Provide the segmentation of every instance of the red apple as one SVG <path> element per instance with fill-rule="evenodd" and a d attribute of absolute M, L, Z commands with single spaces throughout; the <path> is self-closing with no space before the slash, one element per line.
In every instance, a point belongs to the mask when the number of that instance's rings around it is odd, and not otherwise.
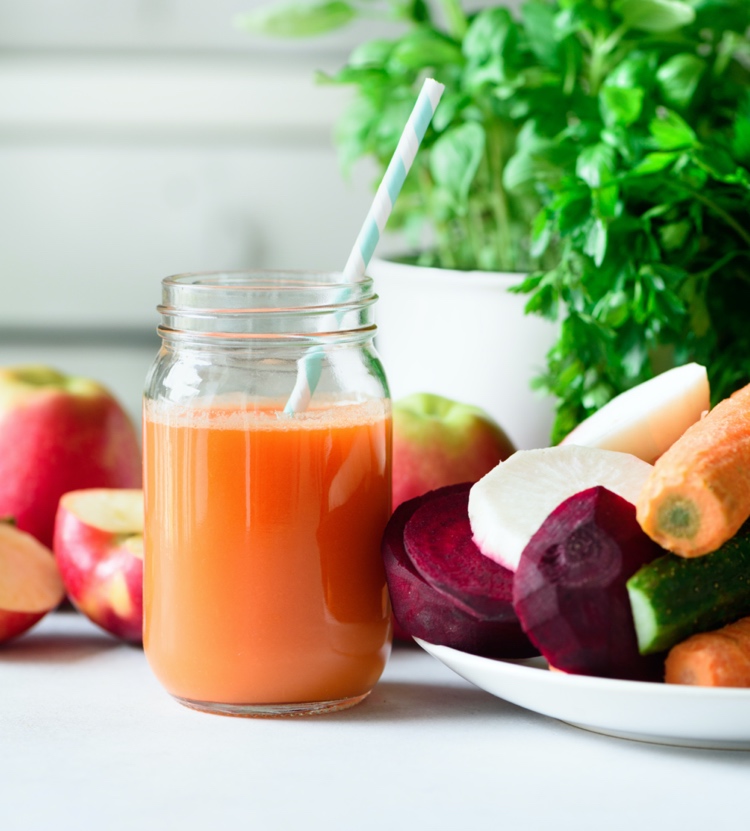
<path fill-rule="evenodd" d="M 52 546 L 55 515 L 60 497 L 67 491 L 92 487 L 137 488 L 141 483 L 141 456 L 135 427 L 117 400 L 102 386 L 95 381 L 73 376 L 66 376 L 53 369 L 41 366 L 0 367 L 0 517 L 12 517 L 19 528 L 28 531 L 48 547 Z"/>
<path fill-rule="evenodd" d="M 64 586 L 52 553 L 32 536 L 5 522 L 0 522 L 0 643 L 21 634 L 38 622 L 45 614 L 58 606 L 65 594 Z"/>
<path fill-rule="evenodd" d="M 393 509 L 403 502 L 444 486 L 466 482 L 476 482 L 516 450 L 502 429 L 482 408 L 457 402 L 437 395 L 418 393 L 403 398 L 393 403 Z"/>
<path fill-rule="evenodd" d="M 142 642 L 143 525 L 143 491 L 135 489 L 85 489 L 66 493 L 60 500 L 55 524 L 54 553 L 68 596 L 75 607 L 96 624 L 117 637 L 134 642 Z"/>

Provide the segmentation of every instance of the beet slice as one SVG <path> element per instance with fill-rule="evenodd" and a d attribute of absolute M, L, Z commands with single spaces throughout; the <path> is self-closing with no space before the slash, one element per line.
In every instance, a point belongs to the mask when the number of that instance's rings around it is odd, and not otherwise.
<path fill-rule="evenodd" d="M 662 554 L 662 550 L 641 529 L 637 522 L 634 505 L 600 485 L 581 492 L 567 499 L 549 515 L 524 549 L 514 578 L 513 603 L 524 630 L 550 664 L 559 670 L 578 674 L 636 680 L 659 680 L 663 671 L 663 655 L 640 656 L 625 582 L 640 568 Z"/>
<path fill-rule="evenodd" d="M 422 502 L 407 522 L 404 533 L 404 546 L 413 565 L 425 581 L 438 591 L 449 596 L 459 608 L 481 619 L 516 621 L 517 617 L 512 605 L 513 573 L 509 570 L 483 555 L 473 540 L 468 513 L 469 488 L 461 491 L 432 497 Z"/>
<path fill-rule="evenodd" d="M 429 585 L 421 576 L 411 562 L 404 546 L 404 531 L 413 514 L 428 500 L 452 494 L 468 494 L 471 483 L 444 487 L 403 503 L 396 509 L 385 530 L 382 545 L 382 552 L 395 620 L 404 632 L 432 643 L 491 658 L 521 658 L 539 654 L 524 633 L 517 619 L 482 620 L 458 607 L 452 598 Z"/>

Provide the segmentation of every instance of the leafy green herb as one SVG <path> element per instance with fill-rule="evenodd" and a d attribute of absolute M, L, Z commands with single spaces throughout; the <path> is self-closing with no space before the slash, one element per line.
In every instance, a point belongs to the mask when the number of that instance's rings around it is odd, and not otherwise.
<path fill-rule="evenodd" d="M 531 181 L 515 183 L 512 195 L 507 191 L 503 178 L 506 165 L 515 152 L 517 131 L 553 79 L 537 65 L 536 51 L 556 46 L 543 26 L 550 20 L 544 8 L 530 12 L 536 28 L 533 41 L 505 7 L 490 8 L 469 15 L 457 0 L 441 0 L 433 5 L 392 0 L 378 6 L 369 0 L 325 0 L 304 5 L 277 3 L 241 18 L 240 25 L 260 34 L 301 36 L 335 30 L 357 16 L 370 19 L 378 15 L 401 22 L 405 32 L 395 39 L 376 39 L 356 47 L 345 66 L 332 76 L 320 76 L 321 81 L 355 87 L 356 96 L 337 124 L 336 139 L 345 174 L 362 157 L 376 160 L 375 186 L 383 176 L 425 76 L 434 77 L 447 87 L 389 220 L 389 230 L 402 229 L 420 252 L 419 263 L 466 270 L 523 271 L 540 262 L 530 255 L 528 229 L 541 203 Z"/>
<path fill-rule="evenodd" d="M 592 4 L 568 0 L 554 4 L 566 27 L 557 29 L 556 48 L 539 57 L 552 71 L 560 51 L 573 57 L 548 92 L 548 105 L 567 114 L 564 129 L 547 135 L 550 143 L 518 149 L 544 189 L 544 227 L 535 226 L 535 238 L 559 242 L 559 258 L 552 269 L 530 277 L 521 290 L 530 293 L 528 310 L 560 321 L 561 337 L 549 354 L 547 370 L 536 385 L 558 397 L 558 406 L 553 442 L 614 395 L 652 376 L 666 365 L 696 360 L 708 366 L 714 402 L 750 380 L 750 173 L 748 152 L 750 101 L 750 5 L 743 0 L 624 0 Z"/>
<path fill-rule="evenodd" d="M 305 7 L 277 4 L 245 21 L 254 32 L 297 34 L 321 33 L 377 12 L 404 24 L 403 36 L 361 44 L 340 71 L 325 81 L 353 86 L 357 94 L 338 125 L 337 140 L 345 170 L 362 157 L 376 159 L 380 181 L 423 78 L 430 74 L 447 88 L 389 222 L 414 234 L 415 244 L 431 243 L 417 261 L 446 268 L 532 271 L 519 290 L 528 294 L 527 312 L 559 321 L 560 333 L 536 386 L 558 398 L 554 442 L 607 400 L 669 366 L 695 360 L 708 366 L 714 402 L 750 380 L 750 4 L 747 0 L 526 0 L 516 18 L 502 5 L 466 12 L 458 0 L 386 0 L 385 7 L 368 0 L 319 0 Z"/>

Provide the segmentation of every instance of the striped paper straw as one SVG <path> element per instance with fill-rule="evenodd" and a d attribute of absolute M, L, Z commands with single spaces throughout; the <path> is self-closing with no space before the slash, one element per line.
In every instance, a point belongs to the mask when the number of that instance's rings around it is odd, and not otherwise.
<path fill-rule="evenodd" d="M 432 79 L 426 79 L 383 178 L 343 271 L 343 280 L 352 282 L 363 277 L 410 168 L 444 90 L 444 86 Z M 307 408 L 320 376 L 323 356 L 322 347 L 316 347 L 309 350 L 298 362 L 298 371 L 295 386 L 283 411 L 289 414 L 303 411 Z"/>

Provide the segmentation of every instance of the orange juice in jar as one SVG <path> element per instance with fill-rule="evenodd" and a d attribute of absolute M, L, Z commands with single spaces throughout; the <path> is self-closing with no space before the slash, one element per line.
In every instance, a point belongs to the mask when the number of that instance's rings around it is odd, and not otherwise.
<path fill-rule="evenodd" d="M 282 715 L 332 711 L 356 704 L 368 694 L 382 673 L 390 648 L 390 610 L 379 542 L 390 511 L 390 404 L 380 364 L 372 346 L 372 287 L 368 279 L 346 285 L 335 275 L 237 274 L 179 276 L 165 281 L 161 332 L 164 345 L 149 375 L 144 408 L 144 487 L 146 506 L 144 593 L 144 645 L 150 666 L 165 688 L 182 703 L 207 711 L 241 715 Z M 289 393 L 304 373 L 312 394 L 309 404 L 289 408 Z M 307 360 L 314 353 L 319 379 L 309 372 Z"/>

